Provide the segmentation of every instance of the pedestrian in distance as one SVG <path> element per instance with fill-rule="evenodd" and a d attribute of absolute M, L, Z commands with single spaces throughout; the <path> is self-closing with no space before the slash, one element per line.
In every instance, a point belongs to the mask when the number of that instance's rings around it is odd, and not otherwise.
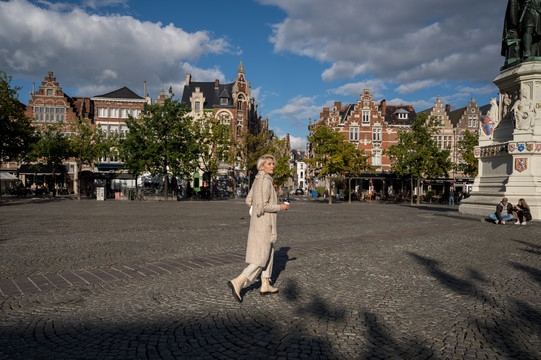
<path fill-rule="evenodd" d="M 494 213 L 489 215 L 489 218 L 496 224 L 505 224 L 507 220 L 508 221 L 512 220 L 513 218 L 513 212 L 512 214 L 513 207 L 508 201 L 508 200 L 505 196 L 501 201 L 496 207 L 496 212 Z"/>
<path fill-rule="evenodd" d="M 513 215 L 515 219 L 515 225 L 527 225 L 527 221 L 531 221 L 532 217 L 530 211 L 530 209 L 526 201 L 522 198 L 518 200 L 518 202 L 513 209 Z"/>
<path fill-rule="evenodd" d="M 455 205 L 455 201 L 454 197 L 455 193 L 454 192 L 454 188 L 452 187 L 450 187 L 449 194 L 449 206 L 453 206 Z"/>
<path fill-rule="evenodd" d="M 241 290 L 248 282 L 252 282 L 261 271 L 261 284 L 260 295 L 267 295 L 279 292 L 277 288 L 271 286 L 270 281 L 272 273 L 274 253 L 274 244 L 277 238 L 276 225 L 277 212 L 288 210 L 290 207 L 289 203 L 278 204 L 277 196 L 274 188 L 272 175 L 274 171 L 275 163 L 275 159 L 273 155 L 267 154 L 259 158 L 257 163 L 258 173 L 246 199 L 246 204 L 251 207 L 250 222 L 245 261 L 249 264 L 238 277 L 228 282 L 233 295 L 238 302 L 242 302 Z"/>

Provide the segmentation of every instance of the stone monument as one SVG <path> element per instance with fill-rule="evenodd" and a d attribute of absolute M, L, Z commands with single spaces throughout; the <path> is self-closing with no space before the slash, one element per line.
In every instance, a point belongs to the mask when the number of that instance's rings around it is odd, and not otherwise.
<path fill-rule="evenodd" d="M 473 183 L 471 196 L 463 201 L 459 208 L 460 214 L 487 215 L 494 212 L 497 204 L 505 195 L 514 206 L 520 198 L 524 198 L 530 207 L 534 220 L 541 220 L 541 0 L 509 0 L 505 17 L 502 44 L 502 54 L 505 58 L 504 65 L 494 82 L 499 89 L 499 99 L 491 99 L 490 110 L 480 123 L 479 134 L 479 144 L 474 150 L 479 162 L 478 175 Z"/>

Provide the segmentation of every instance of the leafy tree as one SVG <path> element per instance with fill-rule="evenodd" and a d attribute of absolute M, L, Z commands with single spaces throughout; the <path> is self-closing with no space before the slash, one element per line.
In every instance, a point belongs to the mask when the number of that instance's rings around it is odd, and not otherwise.
<path fill-rule="evenodd" d="M 331 176 L 342 173 L 348 169 L 348 159 L 349 155 L 345 149 L 351 150 L 350 145 L 345 145 L 346 141 L 342 134 L 328 126 L 319 126 L 308 137 L 308 141 L 311 143 L 313 151 L 313 157 L 306 159 L 307 163 L 319 169 L 319 175 L 325 176 L 326 180 L 326 188 L 329 195 L 331 194 Z M 329 204 L 332 204 L 332 196 L 329 197 Z"/>
<path fill-rule="evenodd" d="M 294 169 L 290 167 L 290 152 L 287 146 L 287 142 L 285 137 L 283 140 L 275 139 L 274 144 L 274 150 L 271 151 L 274 155 L 276 159 L 276 162 L 274 170 L 273 177 L 275 185 L 281 188 L 288 180 L 293 178 L 294 174 Z"/>
<path fill-rule="evenodd" d="M 199 168 L 208 175 L 212 187 L 214 177 L 217 175 L 218 169 L 221 162 L 232 164 L 234 161 L 234 153 L 233 142 L 231 138 L 231 131 L 230 126 L 223 124 L 207 114 L 196 121 L 200 136 L 199 140 L 201 155 L 199 161 Z"/>
<path fill-rule="evenodd" d="M 107 139 L 104 133 L 95 127 L 94 128 L 88 119 L 78 118 L 76 122 L 68 124 L 67 128 L 70 133 L 69 141 L 71 153 L 75 160 L 77 166 L 75 174 L 76 191 L 77 199 L 81 199 L 79 182 L 82 165 L 90 165 L 99 159 L 99 157 L 107 155 L 113 145 L 112 142 Z"/>
<path fill-rule="evenodd" d="M 30 150 L 26 156 L 26 162 L 36 162 L 31 166 L 37 169 L 44 165 L 49 166 L 52 170 L 54 186 L 56 183 L 56 174 L 62 170 L 62 163 L 66 160 L 71 157 L 72 151 L 71 144 L 65 132 L 62 124 L 49 124 L 38 130 L 37 141 L 32 144 Z M 53 194 L 57 195 L 54 191 Z"/>
<path fill-rule="evenodd" d="M 448 172 L 451 168 L 453 163 L 449 160 L 450 150 L 441 150 L 437 145 L 433 137 L 439 133 L 438 127 L 439 123 L 433 119 L 427 120 L 427 114 L 421 113 L 415 119 L 410 129 L 402 130 L 398 131 L 398 143 L 389 147 L 386 152 L 393 163 L 393 170 L 398 174 L 402 176 L 407 175 L 411 176 L 412 180 L 411 184 L 413 189 L 413 177 L 417 179 L 416 187 L 418 195 L 420 195 L 420 182 L 422 177 L 432 177 L 447 176 Z M 420 204 L 420 196 L 417 197 L 417 204 Z M 413 204 L 413 195 L 410 202 Z"/>
<path fill-rule="evenodd" d="M 19 161 L 34 140 L 34 129 L 31 124 L 31 120 L 24 115 L 24 107 L 18 100 L 18 93 L 19 87 L 11 87 L 11 76 L 6 75 L 6 73 L 0 70 L 0 142 L 0 165 L 5 162 L 12 161 Z"/>
<path fill-rule="evenodd" d="M 127 122 L 128 132 L 126 138 L 121 141 L 119 154 L 132 174 L 138 175 L 144 170 L 148 171 L 154 176 L 160 174 L 164 175 L 164 199 L 168 198 L 168 176 L 185 178 L 189 176 L 197 169 L 200 151 L 198 140 L 199 136 L 186 106 L 173 99 L 174 95 L 170 88 L 170 96 L 165 100 L 163 105 L 159 104 L 146 104 L 140 119 L 129 118 Z"/>
<path fill-rule="evenodd" d="M 260 157 L 265 154 L 274 152 L 275 148 L 273 147 L 270 135 L 268 131 L 263 131 L 256 135 L 249 133 L 243 134 L 240 143 L 237 148 L 238 160 L 239 158 L 241 164 L 247 171 L 249 179 L 249 184 L 258 172 L 257 166 L 257 162 Z"/>
<path fill-rule="evenodd" d="M 479 135 L 476 133 L 472 133 L 468 131 L 465 131 L 463 140 L 458 141 L 457 146 L 460 155 L 463 161 L 455 165 L 457 170 L 468 176 L 472 177 L 476 177 L 478 173 L 478 161 L 474 154 L 474 148 L 478 145 L 479 141 Z"/>

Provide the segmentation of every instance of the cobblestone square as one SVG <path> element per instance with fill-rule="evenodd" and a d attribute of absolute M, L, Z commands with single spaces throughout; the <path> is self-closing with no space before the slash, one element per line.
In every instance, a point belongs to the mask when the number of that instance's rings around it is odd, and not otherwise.
<path fill-rule="evenodd" d="M 291 199 L 291 210 L 278 214 L 278 233 L 273 281 L 281 292 L 272 296 L 259 296 L 259 280 L 244 289 L 244 303 L 236 303 L 226 283 L 243 269 L 249 217 L 244 201 L 81 201 L 66 199 L 6 202 L 0 205 L 0 359 L 541 359 L 541 225 L 534 222 L 527 226 L 495 225 L 477 217 L 459 216 L 457 207 L 357 202 L 332 204 L 301 198 Z"/>

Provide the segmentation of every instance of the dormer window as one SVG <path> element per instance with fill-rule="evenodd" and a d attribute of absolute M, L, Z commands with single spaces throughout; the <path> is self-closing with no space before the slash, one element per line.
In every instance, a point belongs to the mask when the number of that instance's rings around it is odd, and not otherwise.
<path fill-rule="evenodd" d="M 408 114 L 406 113 L 399 113 L 398 116 L 399 119 L 408 119 Z"/>
<path fill-rule="evenodd" d="M 228 99 L 224 97 L 220 98 L 220 105 L 228 105 Z"/>

